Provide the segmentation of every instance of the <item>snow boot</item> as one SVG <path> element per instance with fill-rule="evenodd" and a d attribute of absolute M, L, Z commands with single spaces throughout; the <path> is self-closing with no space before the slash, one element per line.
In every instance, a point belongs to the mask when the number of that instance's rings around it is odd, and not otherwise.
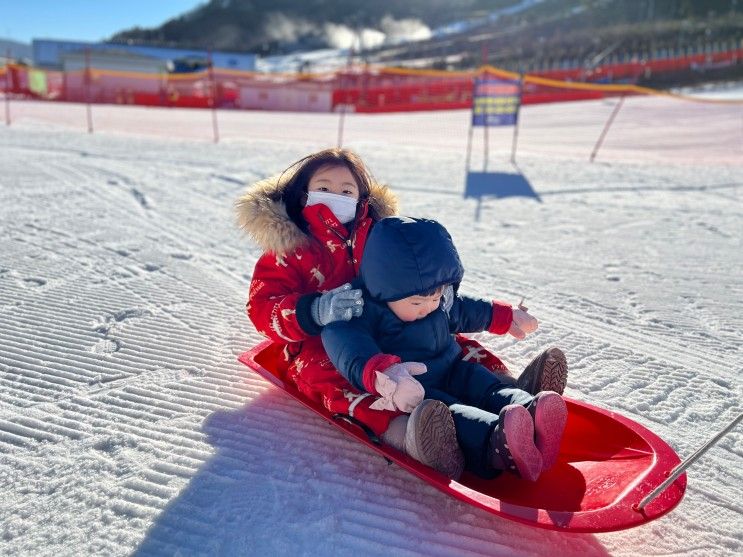
<path fill-rule="evenodd" d="M 459 479 L 464 469 L 464 456 L 458 444 L 455 426 L 451 412 L 446 404 L 438 400 L 425 399 L 413 411 L 408 420 L 404 440 L 404 452 L 416 460 L 444 474 L 448 477 L 455 480 Z"/>
<path fill-rule="evenodd" d="M 405 440 L 405 434 L 409 417 L 408 415 L 400 415 L 391 420 L 387 429 L 381 436 L 381 440 L 386 444 L 389 445 L 402 452 L 406 452 L 404 444 Z"/>
<path fill-rule="evenodd" d="M 535 444 L 534 422 L 532 417 L 527 409 L 520 405 L 512 404 L 504 407 L 499 414 L 499 422 L 492 434 L 490 441 L 490 457 L 492 466 L 498 470 L 504 470 L 529 481 L 534 481 L 539 477 L 543 466 L 542 457 Z"/>
<path fill-rule="evenodd" d="M 541 391 L 554 391 L 562 396 L 567 382 L 568 368 L 566 359 L 564 354 L 559 348 L 553 347 L 546 350 L 531 362 L 524 370 L 517 380 L 517 387 L 534 395 Z"/>
<path fill-rule="evenodd" d="M 541 454 L 543 471 L 551 468 L 556 462 L 559 452 L 561 442 L 567 419 L 567 409 L 566 404 L 562 397 L 555 392 L 544 391 L 537 394 L 528 408 L 528 412 L 533 418 L 535 434 L 535 444 Z"/>

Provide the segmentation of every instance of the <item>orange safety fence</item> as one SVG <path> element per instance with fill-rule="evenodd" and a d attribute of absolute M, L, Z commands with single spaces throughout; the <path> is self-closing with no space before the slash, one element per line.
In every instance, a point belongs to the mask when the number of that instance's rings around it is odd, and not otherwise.
<path fill-rule="evenodd" d="M 394 111 L 350 114 L 333 112 L 333 93 L 341 86 L 362 91 L 380 70 L 373 68 L 351 68 L 339 75 L 254 74 L 218 71 L 174 76 L 134 75 L 90 70 L 88 85 L 84 71 L 72 76 L 48 75 L 48 97 L 41 96 L 39 75 L 25 77 L 14 69 L 0 68 L 0 93 L 20 83 L 37 91 L 32 93 L 13 92 L 3 103 L 6 126 L 48 126 L 52 129 L 74 129 L 97 133 L 128 134 L 197 140 L 232 141 L 273 141 L 302 145 L 302 150 L 317 150 L 336 144 L 362 150 L 381 145 L 397 148 L 402 154 L 427 150 L 463 169 L 472 120 L 469 104 L 460 110 L 418 111 Z M 527 74 L 522 87 L 532 95 L 543 94 L 552 100 L 556 94 L 612 96 L 600 102 L 549 104 L 534 104 L 518 114 L 518 125 L 475 129 L 470 168 L 480 168 L 485 164 L 484 145 L 489 145 L 496 165 L 507 156 L 518 130 L 518 156 L 596 156 L 599 141 L 601 145 L 599 160 L 667 161 L 686 164 L 707 163 L 742 164 L 740 113 L 742 102 L 693 98 L 638 87 L 631 84 L 591 84 L 556 80 Z M 389 81 L 385 85 L 427 88 L 428 101 L 437 94 L 448 73 L 416 72 L 385 68 L 381 78 Z M 49 102 L 58 76 L 59 100 L 67 93 L 66 86 L 78 80 L 78 98 L 112 98 L 121 105 Z M 277 110 L 170 110 L 174 106 L 213 106 L 230 101 L 229 91 L 237 108 L 253 106 Z M 467 95 L 466 85 L 478 72 L 452 72 L 450 79 L 461 82 L 461 95 Z M 107 88 L 119 79 L 119 96 L 110 97 Z M 138 87 L 128 91 L 133 78 L 143 81 L 150 91 Z M 211 83 L 219 86 L 220 97 L 211 96 Z M 517 74 L 482 68 L 507 78 Z M 13 74 L 13 84 L 4 78 Z"/>
<path fill-rule="evenodd" d="M 614 96 L 646 94 L 664 95 L 692 101 L 718 103 L 735 103 L 743 101 L 701 99 L 635 85 L 631 83 L 604 83 L 560 80 L 535 74 L 520 74 L 488 66 L 465 72 L 450 72 L 431 70 L 415 70 L 396 68 L 382 68 L 346 76 L 345 82 L 341 78 L 341 86 L 334 93 L 336 104 L 347 104 L 359 112 L 384 112 L 408 110 L 429 110 L 471 107 L 472 83 L 474 78 L 485 73 L 513 80 L 522 80 L 522 104 L 533 104 L 579 100 L 597 99 Z M 717 53 L 718 57 L 710 59 L 710 63 L 717 63 L 721 59 L 728 60 L 731 65 L 743 63 L 743 49 L 724 53 Z M 683 67 L 677 61 L 675 66 L 661 59 L 651 64 L 644 64 L 646 71 L 662 72 L 667 68 Z M 686 57 L 687 69 L 697 57 Z"/>
<path fill-rule="evenodd" d="M 522 75 L 489 66 L 467 71 L 416 70 L 373 66 L 356 66 L 333 72 L 319 73 L 264 73 L 219 69 L 180 74 L 131 72 L 93 68 L 66 72 L 50 71 L 11 63 L 0 68 L 0 91 L 16 96 L 46 100 L 173 107 L 218 108 L 312 112 L 331 112 L 340 110 L 367 113 L 464 109 L 471 107 L 474 77 L 485 73 L 522 81 L 522 105 L 633 95 L 662 95 L 700 102 L 729 103 L 743 101 L 700 99 L 634 85 L 638 77 L 682 70 L 691 71 L 700 66 L 743 65 L 743 49 L 669 59 L 649 60 L 599 66 L 590 70 L 579 68 L 547 71 Z"/>

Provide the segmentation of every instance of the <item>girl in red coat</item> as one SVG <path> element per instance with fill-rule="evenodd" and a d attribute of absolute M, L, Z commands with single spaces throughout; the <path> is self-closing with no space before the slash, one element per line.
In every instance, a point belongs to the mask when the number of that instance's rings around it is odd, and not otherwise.
<path fill-rule="evenodd" d="M 349 150 L 328 149 L 308 156 L 298 161 L 281 174 L 253 184 L 236 203 L 239 224 L 264 251 L 254 268 L 246 311 L 257 330 L 283 347 L 282 374 L 310 399 L 320 403 L 331 412 L 347 415 L 384 440 L 391 420 L 405 412 L 411 412 L 414 407 L 385 410 L 374 404 L 378 397 L 354 388 L 334 367 L 325 353 L 319 334 L 324 326 L 335 321 L 347 321 L 363 312 L 362 292 L 348 284 L 357 277 L 368 233 L 374 222 L 397 213 L 397 199 L 387 188 L 376 183 L 359 157 Z M 567 371 L 564 356 L 558 349 L 550 349 L 535 360 L 519 378 L 525 389 L 534 393 L 547 388 L 563 392 Z M 484 350 L 476 341 L 457 336 L 464 361 L 473 360 L 500 374 L 508 374 L 507 369 L 498 358 Z M 423 433 L 437 430 L 436 423 L 430 423 Z"/>
<path fill-rule="evenodd" d="M 375 398 L 356 389 L 336 371 L 325 352 L 319 334 L 325 324 L 338 320 L 348 320 L 364 311 L 361 292 L 348 284 L 358 275 L 361 257 L 370 228 L 378 219 L 397 214 L 397 199 L 387 188 L 376 183 L 359 157 L 349 150 L 329 149 L 304 157 L 280 175 L 256 183 L 237 201 L 238 223 L 264 250 L 254 269 L 247 306 L 248 315 L 258 331 L 283 346 L 283 373 L 303 394 L 320 403 L 331 412 L 349 415 L 380 435 L 386 430 L 391 419 L 401 412 L 369 409 Z"/>

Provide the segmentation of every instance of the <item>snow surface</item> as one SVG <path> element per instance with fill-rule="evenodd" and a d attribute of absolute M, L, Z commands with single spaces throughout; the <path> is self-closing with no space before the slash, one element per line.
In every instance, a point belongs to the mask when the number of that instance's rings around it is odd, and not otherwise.
<path fill-rule="evenodd" d="M 0 127 L 0 550 L 2 555 L 609 555 L 739 555 L 743 553 L 742 428 L 735 429 L 690 469 L 687 495 L 668 516 L 629 531 L 597 535 L 556 533 L 503 520 L 450 498 L 361 446 L 237 363 L 237 355 L 262 340 L 243 314 L 248 285 L 259 251 L 233 227 L 232 203 L 246 183 L 278 171 L 306 153 L 336 143 L 339 115 L 218 112 L 222 143 L 212 144 L 210 112 L 93 106 L 97 134 L 85 134 L 85 108 L 78 105 L 12 102 L 13 125 Z M 462 198 L 468 112 L 345 117 L 344 139 L 400 197 L 404 214 L 439 218 L 451 231 L 466 266 L 465 292 L 525 302 L 542 326 L 526 340 L 476 335 L 516 371 L 548 344 L 562 346 L 571 364 L 567 395 L 615 410 L 649 427 L 686 457 L 741 412 L 743 126 L 741 105 L 706 105 L 650 98 L 627 100 L 594 163 L 587 158 L 616 101 L 531 106 L 522 111 L 517 169 L 508 164 L 513 129 L 490 130 L 491 169 L 522 173 L 542 198 L 485 199 L 476 222 L 476 200 Z M 482 132 L 476 131 L 472 166 L 482 165 Z"/>

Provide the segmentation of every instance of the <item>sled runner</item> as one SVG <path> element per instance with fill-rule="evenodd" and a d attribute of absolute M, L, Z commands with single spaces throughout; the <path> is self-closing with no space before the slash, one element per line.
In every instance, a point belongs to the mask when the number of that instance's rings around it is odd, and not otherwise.
<path fill-rule="evenodd" d="M 292 384 L 285 382 L 277 371 L 281 347 L 267 340 L 239 356 L 240 361 L 336 426 L 397 464 L 440 490 L 463 501 L 499 516 L 533 526 L 554 530 L 591 533 L 620 530 L 642 525 L 669 512 L 681 501 L 686 487 L 686 473 L 680 476 L 658 496 L 640 510 L 638 506 L 641 500 L 664 481 L 680 460 L 672 448 L 645 427 L 616 413 L 579 401 L 567 399 L 568 419 L 557 464 L 533 483 L 505 473 L 492 480 L 485 480 L 466 473 L 456 482 L 390 447 L 375 443 L 361 427 L 327 410 L 298 391 Z"/>

